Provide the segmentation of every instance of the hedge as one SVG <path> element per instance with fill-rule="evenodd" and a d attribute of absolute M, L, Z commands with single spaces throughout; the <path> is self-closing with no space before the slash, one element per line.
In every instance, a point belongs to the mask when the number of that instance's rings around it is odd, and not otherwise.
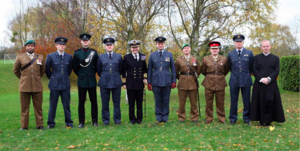
<path fill-rule="evenodd" d="M 281 57 L 280 62 L 280 66 L 279 81 L 280 87 L 286 90 L 297 91 L 299 91 L 299 84 L 300 78 L 299 74 L 300 66 L 299 68 L 300 62 L 300 55 L 295 55 L 293 56 L 287 56 Z"/>

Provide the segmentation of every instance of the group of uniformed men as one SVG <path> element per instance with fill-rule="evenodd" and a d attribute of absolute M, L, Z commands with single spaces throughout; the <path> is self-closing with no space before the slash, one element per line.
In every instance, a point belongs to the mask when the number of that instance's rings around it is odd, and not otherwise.
<path fill-rule="evenodd" d="M 109 102 L 111 92 L 114 109 L 113 114 L 114 124 L 121 125 L 121 114 L 120 103 L 121 87 L 123 86 L 127 91 L 129 107 L 129 116 L 130 124 L 141 124 L 143 119 L 143 95 L 144 85 L 148 85 L 148 90 L 153 91 L 155 102 L 155 114 L 157 122 L 167 122 L 169 115 L 170 90 L 176 88 L 176 79 L 178 79 L 178 94 L 179 98 L 178 119 L 180 123 L 186 121 L 185 104 L 188 96 L 191 104 L 191 121 L 198 122 L 200 111 L 199 107 L 198 76 L 202 73 L 205 77 L 202 84 L 205 88 L 206 110 L 205 108 L 206 124 L 210 124 L 213 120 L 213 100 L 215 95 L 216 103 L 217 115 L 219 122 L 225 123 L 225 112 L 224 108 L 225 88 L 227 84 L 225 77 L 229 71 L 231 71 L 230 82 L 229 80 L 230 89 L 231 103 L 229 120 L 231 124 L 235 124 L 237 120 L 237 107 L 239 92 L 241 90 L 244 104 L 243 119 L 246 124 L 251 125 L 250 120 L 250 89 L 252 85 L 251 75 L 253 72 L 253 53 L 243 47 L 244 35 L 237 35 L 233 37 L 236 50 L 231 51 L 228 55 L 228 60 L 226 57 L 219 55 L 221 44 L 217 41 L 213 41 L 209 43 L 211 55 L 204 57 L 201 64 L 196 57 L 191 55 L 191 48 L 189 44 L 182 44 L 182 50 L 184 55 L 177 58 L 175 62 L 172 53 L 165 50 L 165 44 L 166 38 L 162 37 L 156 37 L 155 42 L 158 50 L 150 54 L 148 61 L 148 69 L 146 63 L 146 56 L 139 52 L 141 42 L 137 40 L 128 41 L 132 53 L 125 55 L 123 60 L 121 54 L 113 52 L 115 39 L 110 37 L 103 40 L 105 47 L 106 53 L 98 55 L 97 51 L 89 47 L 91 36 L 90 34 L 84 33 L 79 36 L 81 40 L 82 47 L 74 52 L 73 59 L 72 55 L 65 53 L 67 38 L 63 37 L 59 37 L 55 39 L 57 51 L 47 55 L 45 62 L 43 56 L 34 53 L 35 41 L 30 39 L 25 43 L 26 53 L 19 54 L 15 62 L 13 71 L 20 80 L 21 124 L 21 130 L 28 130 L 30 97 L 32 97 L 35 113 L 37 129 L 44 129 L 43 124 L 42 104 L 43 98 L 43 90 L 41 79 L 45 71 L 50 80 L 48 86 L 50 90 L 50 101 L 47 125 L 49 129 L 55 128 L 55 117 L 58 100 L 60 95 L 63 106 L 65 118 L 65 123 L 67 127 L 73 127 L 73 122 L 71 118 L 70 103 L 70 75 L 73 69 L 78 78 L 77 82 L 79 98 L 78 108 L 79 124 L 79 128 L 85 127 L 85 104 L 87 92 L 91 103 L 92 126 L 98 126 L 98 110 L 96 90 L 97 83 L 96 78 L 96 72 L 99 77 L 98 85 L 100 88 L 100 92 L 102 103 L 102 120 L 104 125 L 109 125 L 110 121 Z M 277 106 L 277 112 L 275 116 L 271 116 L 267 123 L 261 120 L 264 116 L 259 113 L 256 113 L 252 120 L 261 121 L 261 125 L 269 125 L 271 121 L 284 122 L 284 116 L 276 118 L 278 114 L 283 114 L 280 98 L 280 102 Z M 257 81 L 266 85 L 270 83 L 271 79 L 267 75 Z M 255 112 L 266 112 L 263 108 Z M 135 103 L 137 110 L 137 114 L 135 114 Z M 260 99 L 266 97 L 260 95 Z"/>

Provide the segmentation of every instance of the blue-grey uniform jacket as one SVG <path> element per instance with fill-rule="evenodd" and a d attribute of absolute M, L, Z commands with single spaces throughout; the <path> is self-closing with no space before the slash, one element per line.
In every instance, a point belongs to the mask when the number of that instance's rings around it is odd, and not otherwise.
<path fill-rule="evenodd" d="M 122 85 L 121 75 L 122 71 L 122 64 L 123 60 L 121 54 L 115 53 L 115 52 L 112 54 L 111 61 L 107 53 L 101 54 L 99 56 L 97 64 L 97 74 L 98 74 L 100 78 L 98 84 L 99 87 L 104 88 L 120 88 Z"/>
<path fill-rule="evenodd" d="M 47 55 L 46 62 L 46 74 L 47 76 L 50 80 L 48 85 L 49 89 L 56 90 L 65 90 L 70 89 L 70 81 L 69 77 L 72 71 L 72 55 L 66 53 L 65 52 L 62 60 L 58 52 L 54 52 L 52 53 Z"/>
<path fill-rule="evenodd" d="M 154 52 L 150 54 L 148 66 L 148 74 L 147 72 L 148 81 L 152 86 L 156 86 L 161 87 L 171 86 L 172 83 L 176 83 L 176 71 L 173 57 L 172 53 L 165 50 L 164 50 L 161 57 L 159 52 L 157 51 Z"/>
<path fill-rule="evenodd" d="M 235 87 L 247 87 L 252 85 L 253 83 L 251 76 L 251 75 L 253 72 L 253 52 L 250 50 L 243 48 L 243 49 L 239 58 L 239 56 L 237 51 L 236 50 L 236 49 L 228 53 L 228 61 L 229 69 L 231 73 L 230 79 L 229 81 L 229 85 Z"/>

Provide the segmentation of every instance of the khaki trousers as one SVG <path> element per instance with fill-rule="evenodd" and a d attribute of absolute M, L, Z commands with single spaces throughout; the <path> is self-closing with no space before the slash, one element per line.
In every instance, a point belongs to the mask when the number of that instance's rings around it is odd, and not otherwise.
<path fill-rule="evenodd" d="M 186 117 L 185 109 L 185 105 L 187 97 L 188 96 L 189 96 L 191 107 L 191 120 L 193 121 L 197 121 L 198 119 L 199 114 L 197 108 L 197 89 L 193 90 L 182 90 L 178 89 L 179 101 L 178 118 L 181 121 L 185 121 Z"/>
<path fill-rule="evenodd" d="M 224 102 L 225 96 L 225 89 L 217 91 L 212 90 L 208 89 L 205 89 L 206 107 L 205 113 L 206 115 L 206 120 L 208 121 L 212 121 L 213 119 L 213 100 L 215 95 L 216 97 L 216 102 L 217 116 L 220 122 L 221 121 L 225 121 L 226 117 L 225 116 Z"/>
<path fill-rule="evenodd" d="M 43 126 L 43 117 L 42 108 L 43 96 L 43 92 L 20 92 L 20 96 L 21 112 L 21 127 L 24 128 L 28 128 L 29 122 L 29 114 L 30 102 L 31 98 L 32 98 L 34 110 L 35 112 L 36 126 Z"/>

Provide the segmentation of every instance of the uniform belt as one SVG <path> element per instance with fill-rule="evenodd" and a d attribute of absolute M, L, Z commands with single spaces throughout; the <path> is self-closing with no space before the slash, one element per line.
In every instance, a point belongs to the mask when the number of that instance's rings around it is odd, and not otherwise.
<path fill-rule="evenodd" d="M 193 76 L 195 75 L 191 72 L 180 72 L 180 75 Z"/>
<path fill-rule="evenodd" d="M 225 75 L 221 72 L 209 72 L 211 73 L 207 73 L 207 75 Z"/>

